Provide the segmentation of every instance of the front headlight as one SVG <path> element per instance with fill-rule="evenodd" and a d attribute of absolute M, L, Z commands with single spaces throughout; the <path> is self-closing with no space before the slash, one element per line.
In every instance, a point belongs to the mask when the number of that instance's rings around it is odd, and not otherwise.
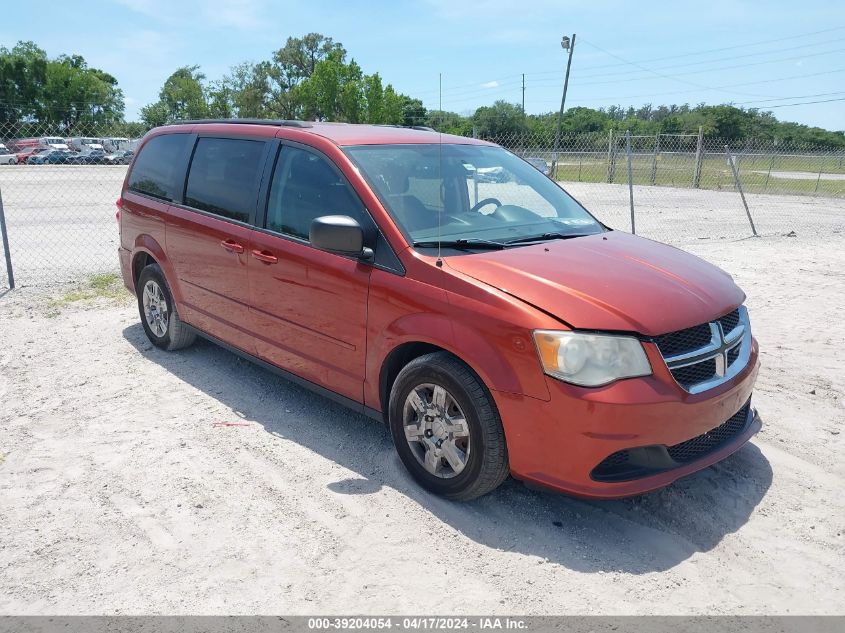
<path fill-rule="evenodd" d="M 581 386 L 594 387 L 605 385 L 619 379 L 650 375 L 652 371 L 641 342 L 633 337 L 583 333 L 567 331 L 537 330 L 533 333 L 539 356 L 545 372 L 550 375 L 566 382 Z"/>

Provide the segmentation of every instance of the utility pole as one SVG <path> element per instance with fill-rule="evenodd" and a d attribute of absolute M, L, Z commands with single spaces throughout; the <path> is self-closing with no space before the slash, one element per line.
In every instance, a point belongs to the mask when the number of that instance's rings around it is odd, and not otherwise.
<path fill-rule="evenodd" d="M 523 117 L 525 114 L 525 75 L 523 72 L 522 77 L 522 109 Z"/>
<path fill-rule="evenodd" d="M 557 154 L 559 146 L 562 128 L 562 117 L 564 112 L 565 102 L 567 91 L 573 52 L 575 43 L 576 36 L 574 32 L 571 38 L 564 36 L 561 40 L 561 47 L 568 52 L 568 57 L 560 109 L 558 119 L 557 129 L 554 143 L 552 159 L 552 167 L 551 171 L 553 180 L 557 178 L 557 166 L 558 158 Z"/>

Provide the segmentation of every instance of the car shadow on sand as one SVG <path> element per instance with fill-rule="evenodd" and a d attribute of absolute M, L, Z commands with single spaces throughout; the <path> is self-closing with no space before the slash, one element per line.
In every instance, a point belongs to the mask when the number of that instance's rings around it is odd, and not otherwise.
<path fill-rule="evenodd" d="M 517 552 L 538 558 L 538 563 L 558 564 L 577 571 L 593 573 L 620 571 L 638 574 L 669 569 L 695 554 L 713 549 L 722 539 L 742 528 L 773 482 L 770 464 L 755 444 L 749 444 L 721 463 L 687 477 L 662 490 L 629 499 L 609 501 L 588 501 L 528 488 L 511 479 L 494 492 L 468 503 L 450 502 L 424 491 L 409 477 L 395 453 L 387 427 L 275 375 L 201 338 L 190 348 L 177 353 L 164 352 L 150 345 L 139 323 L 123 329 L 124 337 L 144 356 L 241 415 L 241 421 L 253 421 L 273 435 L 293 441 L 357 474 L 328 484 L 331 493 L 346 495 L 371 495 L 389 486 L 409 498 L 467 537 L 496 550 Z"/>

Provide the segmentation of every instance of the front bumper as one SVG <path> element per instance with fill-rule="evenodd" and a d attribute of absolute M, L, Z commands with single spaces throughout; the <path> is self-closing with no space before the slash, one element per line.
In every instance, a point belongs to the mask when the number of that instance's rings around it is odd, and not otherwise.
<path fill-rule="evenodd" d="M 493 394 L 503 421 L 507 440 L 511 472 L 515 478 L 577 496 L 600 498 L 616 498 L 640 494 L 663 487 L 682 477 L 720 461 L 740 448 L 762 427 L 760 417 L 752 406 L 740 431 L 698 458 L 676 467 L 646 470 L 620 481 L 599 481 L 592 475 L 597 466 L 614 453 L 645 447 L 674 447 L 716 429 L 742 409 L 749 401 L 759 368 L 758 347 L 755 339 L 748 364 L 733 380 L 709 391 L 694 395 L 685 392 L 676 385 L 656 350 L 646 345 L 655 375 L 644 378 L 623 380 L 599 389 L 585 389 L 547 378 L 551 400 L 544 401 L 520 395 L 497 392 Z"/>

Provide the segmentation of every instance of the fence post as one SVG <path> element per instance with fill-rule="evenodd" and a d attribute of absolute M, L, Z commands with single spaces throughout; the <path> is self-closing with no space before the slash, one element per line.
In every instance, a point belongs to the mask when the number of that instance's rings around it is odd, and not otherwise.
<path fill-rule="evenodd" d="M 731 153 L 728 144 L 724 146 L 728 162 L 731 167 L 736 186 L 740 194 L 754 236 L 758 236 L 744 193 L 741 184 L 736 164 L 734 158 Z"/>
<path fill-rule="evenodd" d="M 773 152 L 769 163 L 769 167 L 767 173 L 764 185 L 764 191 L 766 191 L 773 167 L 775 158 L 774 149 L 771 151 Z"/>
<path fill-rule="evenodd" d="M 653 155 L 651 175 L 650 181 L 652 186 L 656 184 L 657 161 L 659 152 L 660 138 L 660 133 L 656 134 L 654 151 Z"/>
<path fill-rule="evenodd" d="M 5 215 L 2 197 L 2 188 L 0 188 L 0 235 L 2 238 L 3 247 L 5 258 L 9 288 L 14 290 L 15 286 L 14 277 L 11 259 L 10 246 L 9 246 Z"/>
<path fill-rule="evenodd" d="M 693 188 L 699 189 L 703 155 L 703 129 L 700 125 L 698 132 L 697 144 L 693 180 Z"/>
<path fill-rule="evenodd" d="M 636 234 L 635 227 L 635 219 L 634 196 L 633 190 L 632 167 L 631 136 L 630 129 L 626 133 L 627 170 L 629 190 L 629 197 L 631 221 L 631 228 L 632 234 Z"/>
<path fill-rule="evenodd" d="M 615 152 L 613 134 L 613 130 L 612 127 L 609 131 L 608 144 L 608 154 L 607 161 L 608 165 L 607 170 L 607 183 L 613 183 L 615 172 Z"/>

